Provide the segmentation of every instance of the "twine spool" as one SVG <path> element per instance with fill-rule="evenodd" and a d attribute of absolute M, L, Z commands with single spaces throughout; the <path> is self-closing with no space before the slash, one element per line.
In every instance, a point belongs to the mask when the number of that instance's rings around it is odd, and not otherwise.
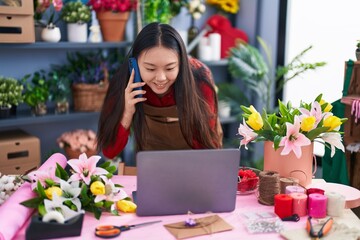
<path fill-rule="evenodd" d="M 259 194 L 258 199 L 259 203 L 266 205 L 274 205 L 274 197 L 275 195 L 280 193 L 280 180 L 279 173 L 272 171 L 263 171 L 259 173 Z"/>
<path fill-rule="evenodd" d="M 299 179 L 291 177 L 286 177 L 288 178 L 280 178 L 280 192 L 281 194 L 285 194 L 286 190 L 286 187 L 289 186 L 294 186 L 292 185 L 297 186 L 299 183 Z"/>

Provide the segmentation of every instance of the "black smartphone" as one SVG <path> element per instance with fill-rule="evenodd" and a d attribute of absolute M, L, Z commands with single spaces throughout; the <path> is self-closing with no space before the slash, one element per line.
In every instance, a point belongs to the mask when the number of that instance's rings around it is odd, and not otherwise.
<path fill-rule="evenodd" d="M 134 69 L 134 83 L 140 82 L 143 80 L 141 80 L 139 68 L 137 62 L 135 58 L 129 58 L 129 70 L 131 75 L 132 69 Z M 139 90 L 143 89 L 140 87 L 136 87 L 138 88 L 134 88 L 134 90 Z M 138 94 L 140 95 L 136 95 L 136 97 L 142 97 L 142 94 Z"/>

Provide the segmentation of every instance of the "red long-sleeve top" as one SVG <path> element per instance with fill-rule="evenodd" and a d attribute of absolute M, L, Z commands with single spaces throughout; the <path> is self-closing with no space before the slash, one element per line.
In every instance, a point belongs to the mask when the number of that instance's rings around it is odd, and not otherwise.
<path fill-rule="evenodd" d="M 121 152 L 122 152 L 126 145 L 130 134 L 130 130 L 125 129 L 120 123 L 117 135 L 117 140 L 114 145 L 108 146 L 102 149 L 104 156 L 111 159 L 115 157 Z M 146 90 L 144 97 L 147 98 L 146 104 L 157 107 L 167 107 L 171 106 L 176 105 L 174 93 L 174 89 L 173 88 L 166 94 L 161 98 L 152 91 L 146 84 L 143 89 Z M 204 99 L 208 104 L 212 113 L 215 113 L 215 97 L 213 92 L 210 86 L 203 82 L 200 84 L 200 88 L 203 94 Z M 199 149 L 203 148 L 200 143 L 195 140 L 194 139 L 192 147 L 194 149 Z M 216 119 L 212 118 L 209 121 L 209 127 L 215 129 L 216 123 Z M 209 77 L 211 76 L 209 68 L 205 68 L 206 76 L 203 77 Z M 199 62 L 195 62 L 195 63 L 191 61 L 192 65 L 196 67 L 200 67 Z"/>

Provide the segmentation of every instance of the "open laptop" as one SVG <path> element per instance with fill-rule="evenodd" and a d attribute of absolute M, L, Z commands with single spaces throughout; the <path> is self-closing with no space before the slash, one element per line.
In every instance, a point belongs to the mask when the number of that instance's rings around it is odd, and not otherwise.
<path fill-rule="evenodd" d="M 164 215 L 187 214 L 189 211 L 193 213 L 218 212 L 229 212 L 235 209 L 238 170 L 240 162 L 240 149 L 203 149 L 201 150 L 177 150 L 155 151 L 146 151 L 138 152 L 136 156 L 137 166 L 137 190 L 134 194 L 134 200 L 137 205 L 137 216 L 155 216 Z"/>

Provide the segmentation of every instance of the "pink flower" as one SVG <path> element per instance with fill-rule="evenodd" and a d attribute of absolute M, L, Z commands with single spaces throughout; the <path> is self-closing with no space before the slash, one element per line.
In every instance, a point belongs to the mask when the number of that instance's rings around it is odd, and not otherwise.
<path fill-rule="evenodd" d="M 251 128 L 248 127 L 245 121 L 245 118 L 243 118 L 243 124 L 240 124 L 238 130 L 238 132 L 243 138 L 240 143 L 240 146 L 245 145 L 245 149 L 247 149 L 247 144 L 253 140 L 258 136 L 258 134 L 254 132 Z"/>
<path fill-rule="evenodd" d="M 51 180 L 55 182 L 56 183 L 60 183 L 60 178 L 56 177 L 55 172 L 55 170 L 52 166 L 45 171 L 37 170 L 39 171 L 32 171 L 31 173 L 27 174 L 31 181 L 31 188 L 34 189 L 37 187 L 37 182 L 40 181 L 40 183 L 45 189 L 47 185 L 45 181 L 46 180 Z"/>
<path fill-rule="evenodd" d="M 101 158 L 102 157 L 94 155 L 89 158 L 88 159 L 86 154 L 82 153 L 79 157 L 79 159 L 72 159 L 68 161 L 68 163 L 72 168 L 75 172 L 70 178 L 69 181 L 73 181 L 82 180 L 88 185 L 90 184 L 92 174 L 93 175 L 105 175 L 109 172 L 102 168 L 96 166 L 97 163 Z"/>
<path fill-rule="evenodd" d="M 284 146 L 284 148 L 281 153 L 281 155 L 286 155 L 290 153 L 292 151 L 294 152 L 297 158 L 300 158 L 302 154 L 301 147 L 304 146 L 309 145 L 312 143 L 311 142 L 306 136 L 301 133 L 300 132 L 300 122 L 298 117 L 296 116 L 294 119 L 294 124 L 288 123 L 287 121 L 286 126 L 287 131 L 285 136 L 281 139 L 279 146 Z"/>

